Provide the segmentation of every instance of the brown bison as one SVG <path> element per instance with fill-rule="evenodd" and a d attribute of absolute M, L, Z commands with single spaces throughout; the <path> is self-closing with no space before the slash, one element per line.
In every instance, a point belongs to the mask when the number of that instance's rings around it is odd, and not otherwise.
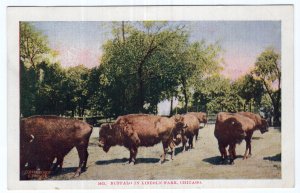
<path fill-rule="evenodd" d="M 198 133 L 199 129 L 199 122 L 196 116 L 195 116 L 191 114 L 185 114 L 184 116 L 183 114 L 183 119 L 185 127 L 183 131 L 183 135 L 182 139 L 183 149 L 187 150 L 188 148 L 190 149 L 192 149 L 194 147 L 193 144 L 193 140 L 194 136 Z M 188 140 L 188 147 L 187 149 L 186 147 L 186 143 Z"/>
<path fill-rule="evenodd" d="M 103 124 L 100 129 L 99 134 L 99 146 L 102 147 L 105 152 L 109 151 L 110 147 L 117 145 L 125 146 L 130 152 L 129 163 L 135 163 L 139 145 L 140 146 L 145 146 L 147 147 L 152 146 L 162 141 L 164 153 L 161 157 L 161 162 L 165 161 L 165 157 L 168 150 L 168 147 L 172 147 L 171 143 L 178 143 L 181 139 L 181 134 L 184 124 L 180 116 L 175 116 L 170 118 L 157 116 L 153 115 L 139 114 L 129 114 L 131 115 L 119 116 L 114 124 Z M 171 149 L 171 159 L 173 159 L 173 149 Z"/>
<path fill-rule="evenodd" d="M 255 125 L 254 121 L 249 118 L 236 114 L 223 112 L 219 112 L 221 113 L 218 113 L 216 121 L 214 134 L 218 141 L 219 150 L 221 154 L 221 158 L 224 162 L 227 157 L 227 154 L 226 147 L 229 146 L 229 152 L 230 164 L 233 164 L 233 162 L 236 157 L 235 148 L 236 144 L 240 144 L 242 142 L 246 135 L 245 131 L 250 130 L 252 130 L 255 126 Z"/>
<path fill-rule="evenodd" d="M 76 147 L 80 159 L 79 166 L 76 171 L 75 176 L 79 176 L 82 171 L 85 170 L 88 157 L 87 146 L 88 148 L 89 139 L 92 132 L 92 127 L 88 124 L 82 121 L 54 116 L 34 116 L 22 119 L 20 125 L 20 168 L 21 178 L 27 178 L 23 171 L 34 171 L 38 170 L 45 171 L 55 170 L 58 166 L 62 167 L 64 158 L 73 147 Z M 55 164 L 52 164 L 55 159 L 57 160 Z"/>
<path fill-rule="evenodd" d="M 202 112 L 190 112 L 187 114 L 193 115 L 198 119 L 199 123 L 199 128 L 197 131 L 196 129 L 195 135 L 195 139 L 198 140 L 198 139 L 199 129 L 203 128 L 204 128 L 207 123 L 207 117 L 206 113 Z M 201 126 L 201 124 L 202 123 L 205 125 Z"/>
<path fill-rule="evenodd" d="M 246 149 L 243 159 L 247 158 L 248 154 L 247 153 L 249 149 L 249 155 L 251 155 L 251 139 L 254 131 L 258 129 L 263 133 L 268 131 L 268 125 L 266 120 L 262 119 L 259 115 L 248 112 L 230 113 L 220 112 L 217 117 L 215 128 L 215 133 L 214 131 L 215 136 L 218 140 L 220 153 L 223 160 L 227 157 L 226 147 L 229 145 L 230 163 L 233 163 L 233 161 L 236 157 L 235 147 L 237 143 L 241 143 L 244 138 L 246 142 Z"/>
<path fill-rule="evenodd" d="M 251 152 L 251 141 L 253 133 L 256 130 L 260 130 L 261 134 L 262 134 L 268 131 L 268 125 L 267 121 L 260 116 L 260 115 L 249 112 L 238 112 L 238 114 L 242 115 L 251 119 L 255 122 L 255 126 L 253 129 L 249 130 L 246 131 L 246 135 L 245 139 L 246 143 L 246 148 L 243 159 L 245 159 L 252 155 Z M 248 152 L 249 149 L 249 154 Z"/>

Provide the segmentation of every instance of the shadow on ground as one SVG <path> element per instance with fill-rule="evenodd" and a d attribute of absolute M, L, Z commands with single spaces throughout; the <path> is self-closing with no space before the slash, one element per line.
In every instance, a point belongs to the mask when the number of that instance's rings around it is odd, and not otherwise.
<path fill-rule="evenodd" d="M 174 154 L 175 156 L 180 153 L 183 152 L 183 148 L 181 147 L 176 147 L 174 151 Z"/>
<path fill-rule="evenodd" d="M 49 176 L 50 177 L 58 176 L 68 174 L 75 174 L 75 173 L 77 169 L 77 167 L 66 167 L 68 168 L 63 168 L 60 170 L 56 171 Z M 81 172 L 83 173 L 86 171 Z"/>
<path fill-rule="evenodd" d="M 280 161 L 281 163 L 281 153 L 273 156 L 266 157 L 262 158 L 265 160 L 274 161 Z"/>
<path fill-rule="evenodd" d="M 203 159 L 203 161 L 209 163 L 213 165 L 223 165 L 224 163 L 221 159 L 221 157 L 219 156 L 216 156 L 212 157 Z"/>
<path fill-rule="evenodd" d="M 106 165 L 120 163 L 126 163 L 130 160 L 127 158 L 124 158 L 120 159 L 116 159 L 108 160 L 104 160 L 96 161 L 95 163 L 98 165 Z M 161 160 L 157 158 L 137 158 L 136 163 L 136 164 L 145 163 L 157 163 Z"/>
<path fill-rule="evenodd" d="M 281 127 L 275 127 L 273 128 L 281 132 Z"/>
<path fill-rule="evenodd" d="M 203 161 L 209 163 L 213 165 L 224 165 L 229 164 L 229 160 L 228 159 L 224 161 L 225 160 L 222 160 L 220 156 L 216 156 L 212 157 L 203 159 Z M 239 155 L 238 154 L 236 159 L 244 157 L 240 155 Z"/>

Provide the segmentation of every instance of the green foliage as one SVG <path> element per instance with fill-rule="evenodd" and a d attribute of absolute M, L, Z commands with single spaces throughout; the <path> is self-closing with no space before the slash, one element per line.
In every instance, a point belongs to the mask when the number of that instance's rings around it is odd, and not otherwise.
<path fill-rule="evenodd" d="M 59 64 L 49 64 L 42 62 L 44 63 L 37 64 L 36 67 L 36 74 L 38 77 L 38 79 L 36 83 L 37 85 L 37 89 L 35 105 L 36 110 L 36 114 L 63 114 L 64 110 L 65 101 L 64 98 L 64 94 L 61 89 L 65 75 L 65 73 Z"/>
<path fill-rule="evenodd" d="M 49 49 L 46 37 L 29 23 L 25 22 L 20 22 L 20 96 L 21 114 L 26 117 L 37 114 L 51 114 L 73 116 L 95 115 L 109 117 L 117 117 L 117 115 L 142 112 L 147 113 L 157 113 L 157 104 L 162 100 L 177 98 L 181 107 L 175 110 L 179 113 L 184 113 L 188 111 L 204 111 L 209 113 L 247 111 L 257 112 L 262 111 L 268 114 L 272 114 L 279 119 L 280 115 L 280 56 L 272 49 L 267 49 L 258 57 L 253 71 L 235 81 L 226 78 L 220 74 L 222 59 L 222 48 L 217 44 L 208 44 L 204 41 L 198 42 L 190 42 L 188 30 L 183 25 L 176 23 L 147 21 L 143 22 L 112 22 L 112 38 L 107 40 L 103 46 L 103 54 L 100 60 L 100 65 L 90 70 L 83 65 L 64 68 L 52 58 L 59 53 Z"/>
<path fill-rule="evenodd" d="M 171 92 L 175 92 L 178 84 L 178 75 L 182 68 L 181 64 L 177 62 L 178 57 L 185 48 L 187 41 L 187 33 L 179 26 L 173 28 L 169 27 L 165 22 L 136 22 L 131 25 L 126 33 L 125 41 L 120 40 L 120 35 L 116 35 L 113 39 L 106 42 L 103 47 L 105 53 L 102 58 L 101 63 L 103 73 L 101 77 L 102 82 L 100 82 L 110 99 L 111 115 L 114 111 L 116 115 L 122 113 L 151 112 L 155 112 L 157 103 Z M 116 29 L 117 33 L 122 29 Z"/>
<path fill-rule="evenodd" d="M 180 78 L 179 78 L 181 86 L 181 91 L 183 96 L 185 107 L 185 112 L 187 112 L 190 99 L 192 95 L 194 90 L 198 88 L 202 81 L 208 76 L 212 74 L 217 74 L 221 68 L 219 65 L 222 59 L 219 55 L 221 50 L 219 46 L 214 44 L 208 45 L 204 41 L 192 43 L 182 55 L 178 59 L 182 67 L 180 74 Z"/>
<path fill-rule="evenodd" d="M 237 79 L 233 84 L 233 90 L 235 90 L 239 96 L 243 99 L 244 106 L 243 111 L 258 112 L 262 97 L 264 93 L 263 83 L 259 80 L 255 79 L 251 74 L 247 74 Z"/>
<path fill-rule="evenodd" d="M 27 68 L 21 60 L 20 63 L 20 109 L 22 116 L 26 117 L 35 114 L 35 102 L 37 90 L 37 85 L 35 80 L 37 80 L 37 76 L 33 67 L 31 67 Z"/>
<path fill-rule="evenodd" d="M 264 81 L 268 87 L 269 88 L 271 88 L 271 84 L 275 83 L 275 81 L 279 81 L 278 84 L 278 90 L 280 87 L 280 80 L 281 76 L 280 63 L 280 56 L 274 49 L 270 48 L 268 48 L 260 54 L 255 63 L 255 67 L 254 71 L 253 71 L 255 75 Z"/>
<path fill-rule="evenodd" d="M 47 54 L 51 54 L 50 49 L 48 45 L 48 41 L 46 36 L 44 36 L 41 32 L 36 30 L 34 26 L 28 22 L 20 22 L 20 59 L 26 67 L 27 66 L 31 66 L 35 67 L 36 64 L 41 62 L 46 58 Z"/>
<path fill-rule="evenodd" d="M 260 54 L 257 59 L 255 65 L 255 69 L 254 67 L 253 73 L 257 78 L 263 82 L 264 88 L 271 100 L 273 108 L 274 120 L 274 124 L 276 125 L 280 125 L 281 109 L 281 77 L 280 58 L 280 54 L 278 54 L 275 50 L 271 48 L 268 48 Z"/>
<path fill-rule="evenodd" d="M 63 84 L 64 90 L 64 94 L 66 97 L 67 102 L 66 105 L 66 110 L 68 110 L 72 112 L 72 116 L 76 115 L 75 114 L 79 116 L 83 116 L 85 110 L 88 106 L 88 80 L 90 72 L 90 70 L 83 65 L 77 65 L 79 66 L 71 67 L 67 68 L 65 78 Z"/>
<path fill-rule="evenodd" d="M 241 98 L 237 93 L 234 86 L 229 80 L 220 75 L 216 74 L 209 77 L 200 82 L 193 96 L 193 105 L 197 108 L 193 110 L 204 111 L 211 113 L 215 113 L 223 111 L 232 112 L 236 112 L 242 110 L 243 102 Z"/>

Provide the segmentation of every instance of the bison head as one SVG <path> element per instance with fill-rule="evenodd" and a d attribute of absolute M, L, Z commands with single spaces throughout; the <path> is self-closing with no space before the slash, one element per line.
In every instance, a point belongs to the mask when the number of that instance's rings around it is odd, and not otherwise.
<path fill-rule="evenodd" d="M 205 112 L 203 115 L 203 123 L 206 124 L 207 124 L 207 116 Z"/>
<path fill-rule="evenodd" d="M 262 134 L 266 132 L 268 132 L 268 126 L 269 128 L 268 122 L 264 119 L 261 120 L 261 124 L 259 128 L 259 129 Z"/>
<path fill-rule="evenodd" d="M 206 127 L 205 126 L 207 123 L 207 117 L 206 113 L 199 113 L 200 115 L 199 121 L 200 123 L 200 128 Z"/>
<path fill-rule="evenodd" d="M 175 122 L 175 127 L 174 127 L 172 132 L 173 136 L 173 140 L 176 145 L 178 145 L 181 141 L 183 133 L 184 134 L 186 127 L 187 129 L 187 124 L 184 123 L 184 120 L 183 116 L 179 115 L 175 115 L 173 118 Z"/>
<path fill-rule="evenodd" d="M 192 114 L 195 116 L 196 116 L 200 124 L 201 129 L 202 128 L 206 126 L 205 125 L 207 124 L 207 114 L 202 112 L 196 112 Z"/>
<path fill-rule="evenodd" d="M 117 145 L 116 144 L 116 138 L 115 140 L 116 133 L 116 129 L 114 125 L 108 124 L 105 124 L 101 125 L 99 133 L 99 144 L 98 142 L 99 147 L 102 147 L 105 152 L 108 152 L 111 146 Z"/>
<path fill-rule="evenodd" d="M 182 130 L 176 130 L 174 129 L 172 134 L 173 136 L 172 142 L 173 141 L 175 145 L 179 145 L 180 144 L 182 140 L 183 132 Z"/>

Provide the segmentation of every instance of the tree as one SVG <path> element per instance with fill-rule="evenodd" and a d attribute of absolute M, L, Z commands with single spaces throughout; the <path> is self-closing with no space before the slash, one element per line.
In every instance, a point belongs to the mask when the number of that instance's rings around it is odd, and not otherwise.
<path fill-rule="evenodd" d="M 74 67 L 70 67 L 66 69 L 66 73 L 64 81 L 64 92 L 62 89 L 62 91 L 66 97 L 66 110 L 70 110 L 72 112 L 72 116 L 76 115 L 75 114 L 79 116 L 83 116 L 86 109 L 88 105 L 88 96 L 89 98 L 88 91 L 88 79 L 90 72 L 90 70 L 83 65 L 82 64 Z"/>
<path fill-rule="evenodd" d="M 104 54 L 101 60 L 101 66 L 103 66 L 103 74 L 101 79 L 108 80 L 103 87 L 111 97 L 110 104 L 114 112 L 123 113 L 150 112 L 155 112 L 157 103 L 178 85 L 178 72 L 180 71 L 176 62 L 178 53 L 183 45 L 187 43 L 187 35 L 182 26 L 171 26 L 164 22 L 152 22 L 135 22 L 126 25 L 132 25 L 129 27 L 124 27 L 129 30 L 125 34 L 125 38 L 121 38 L 120 32 L 124 29 L 122 24 L 119 29 L 113 31 L 117 32 L 113 39 L 107 41 L 104 46 Z"/>
<path fill-rule="evenodd" d="M 261 81 L 256 79 L 250 74 L 246 74 L 238 79 L 233 83 L 233 90 L 236 90 L 238 95 L 245 100 L 244 106 L 243 110 L 246 111 L 246 106 L 248 103 L 248 111 L 253 112 L 254 110 L 253 103 L 255 103 L 256 107 L 259 108 L 264 91 L 263 85 Z"/>
<path fill-rule="evenodd" d="M 272 102 L 274 113 L 274 124 L 276 125 L 280 125 L 281 109 L 281 75 L 280 58 L 280 54 L 279 54 L 272 48 L 268 48 L 262 52 L 258 57 L 256 60 L 255 65 L 255 69 L 254 67 L 253 74 L 260 80 L 261 80 L 267 93 L 270 98 Z"/>
<path fill-rule="evenodd" d="M 21 116 L 27 117 L 28 116 L 35 114 L 35 109 L 36 111 L 35 105 L 37 90 L 37 84 L 35 80 L 37 80 L 37 75 L 33 67 L 31 67 L 27 68 L 21 60 L 20 62 L 20 110 Z"/>
<path fill-rule="evenodd" d="M 237 91 L 233 85 L 230 80 L 221 75 L 217 73 L 201 81 L 197 86 L 195 92 L 193 96 L 193 106 L 195 106 L 197 110 L 205 111 L 209 113 L 216 113 L 224 111 L 232 112 L 236 112 L 241 110 L 242 106 L 242 100 L 237 93 Z"/>
<path fill-rule="evenodd" d="M 212 44 L 208 45 L 203 41 L 201 42 L 195 42 L 188 46 L 186 50 L 177 60 L 181 63 L 182 67 L 180 74 L 180 82 L 183 96 L 184 100 L 184 104 L 185 112 L 188 112 L 189 99 L 192 95 L 194 91 L 201 83 L 205 78 L 213 74 L 217 74 L 221 70 L 220 63 L 223 60 L 220 56 L 221 47 L 216 44 Z"/>
<path fill-rule="evenodd" d="M 36 65 L 36 64 L 43 61 L 44 58 L 45 60 L 45 55 L 49 54 L 51 50 L 50 49 L 48 45 L 48 41 L 46 36 L 45 36 L 39 31 L 31 24 L 28 22 L 20 22 L 20 61 L 22 61 L 27 67 L 31 65 L 34 69 Z"/>
<path fill-rule="evenodd" d="M 62 69 L 60 64 L 55 63 L 53 64 L 49 64 L 45 62 L 41 63 L 36 65 L 36 69 L 34 69 L 40 73 L 36 73 L 37 77 L 36 82 L 37 87 L 37 91 L 35 94 L 35 103 L 33 104 L 35 107 L 35 114 L 49 114 L 62 115 L 65 113 L 66 105 L 65 91 L 62 86 L 65 78 L 65 73 L 64 69 Z"/>
<path fill-rule="evenodd" d="M 40 83 L 42 75 L 41 73 L 43 72 L 41 68 L 36 67 L 45 60 L 48 60 L 49 54 L 51 51 L 48 45 L 47 37 L 40 32 L 35 29 L 33 25 L 28 22 L 20 22 L 20 75 L 20 97 L 21 95 L 20 104 L 20 111 L 23 116 L 27 116 L 40 113 L 39 108 L 37 105 L 41 88 L 40 87 Z"/>

